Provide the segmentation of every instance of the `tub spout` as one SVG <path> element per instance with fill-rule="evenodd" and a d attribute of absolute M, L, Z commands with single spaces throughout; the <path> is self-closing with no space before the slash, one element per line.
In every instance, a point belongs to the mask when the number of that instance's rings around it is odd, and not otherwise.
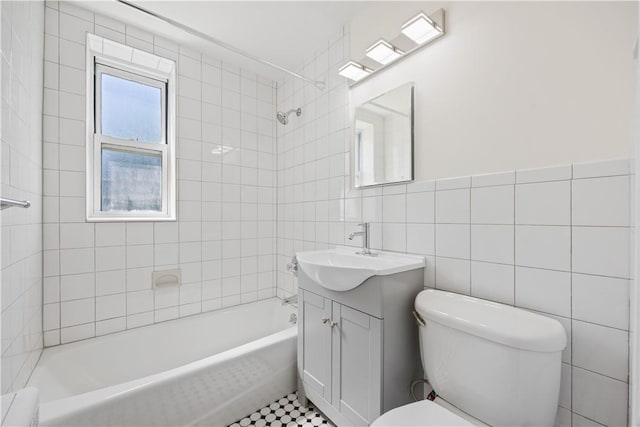
<path fill-rule="evenodd" d="M 284 299 L 283 298 L 282 304 L 283 306 L 289 304 L 293 305 L 297 304 L 298 297 L 297 294 Z"/>

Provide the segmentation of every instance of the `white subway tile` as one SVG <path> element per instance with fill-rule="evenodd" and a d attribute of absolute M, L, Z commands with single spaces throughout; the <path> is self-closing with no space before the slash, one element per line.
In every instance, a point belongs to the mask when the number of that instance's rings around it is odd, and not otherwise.
<path fill-rule="evenodd" d="M 574 179 L 626 175 L 631 174 L 631 167 L 629 159 L 614 159 L 612 160 L 600 161 L 585 163 L 578 163 L 573 165 L 573 177 Z"/>
<path fill-rule="evenodd" d="M 514 305 L 514 295 L 515 291 L 514 284 L 514 266 L 482 262 L 471 261 L 471 295 L 478 298 L 485 299 L 511 305 Z"/>
<path fill-rule="evenodd" d="M 61 344 L 72 342 L 94 337 L 95 335 L 95 323 L 90 323 L 84 324 L 63 328 L 61 329 L 60 338 Z"/>
<path fill-rule="evenodd" d="M 48 347 L 58 345 L 60 344 L 60 329 L 57 329 L 49 331 L 44 331 L 44 347 Z"/>
<path fill-rule="evenodd" d="M 60 327 L 60 303 L 53 303 L 51 304 L 44 304 L 43 309 L 43 330 L 46 331 L 57 329 Z"/>
<path fill-rule="evenodd" d="M 626 383 L 582 369 L 574 367 L 572 379 L 572 400 L 573 404 L 572 409 L 575 413 L 609 426 L 622 426 L 627 425 L 627 418 L 628 386 Z"/>
<path fill-rule="evenodd" d="M 471 225 L 471 259 L 477 261 L 482 261 L 509 264 L 514 264 L 514 227 L 510 225 Z"/>
<path fill-rule="evenodd" d="M 572 278 L 572 318 L 625 330 L 629 330 L 629 290 L 630 284 L 628 280 L 600 276 L 588 275 L 573 273 Z"/>
<path fill-rule="evenodd" d="M 426 192 L 422 192 L 408 193 L 406 196 L 406 221 L 409 223 L 435 223 L 435 192 L 431 191 Z"/>
<path fill-rule="evenodd" d="M 554 166 L 550 167 L 516 170 L 516 183 L 529 183 L 553 181 L 568 180 L 572 178 L 572 165 L 562 165 L 560 166 Z"/>
<path fill-rule="evenodd" d="M 551 269 L 558 270 L 569 271 L 571 266 L 571 231 L 570 227 L 549 226 L 528 226 L 516 225 L 515 230 L 516 234 L 515 243 L 515 259 L 516 265 Z"/>
<path fill-rule="evenodd" d="M 494 173 L 472 176 L 472 187 L 476 187 L 499 186 L 506 185 L 515 184 L 515 171 L 508 171 L 510 172 Z"/>
<path fill-rule="evenodd" d="M 568 364 L 562 363 L 561 368 L 561 382 L 560 387 L 559 406 L 570 409 L 571 407 L 571 385 L 572 367 Z"/>
<path fill-rule="evenodd" d="M 515 296 L 515 302 L 516 306 L 527 308 L 566 317 L 571 317 L 571 274 L 567 272 L 563 272 L 530 268 L 516 267 Z"/>
<path fill-rule="evenodd" d="M 573 227 L 572 238 L 572 255 L 573 271 L 576 272 L 624 278 L 629 278 L 629 259 L 630 231 L 626 228 L 600 227 Z"/>
<path fill-rule="evenodd" d="M 469 295 L 470 293 L 470 261 L 464 260 L 440 257 L 436 257 L 436 281 L 435 285 L 437 289 Z"/>
<path fill-rule="evenodd" d="M 464 224 L 470 222 L 470 189 L 465 189 L 437 191 L 435 195 L 436 207 L 436 223 L 460 223 Z"/>
<path fill-rule="evenodd" d="M 126 317 L 117 317 L 119 318 L 114 318 L 96 322 L 96 336 L 100 336 L 108 334 L 122 331 L 126 330 Z"/>
<path fill-rule="evenodd" d="M 154 322 L 154 312 L 152 311 L 147 312 L 139 313 L 127 316 L 127 329 L 131 329 L 151 324 Z"/>
<path fill-rule="evenodd" d="M 86 248 L 94 246 L 94 224 L 88 223 L 70 223 L 66 224 L 60 224 L 60 249 L 67 249 Z"/>
<path fill-rule="evenodd" d="M 125 316 L 126 312 L 126 295 L 123 293 L 97 297 L 95 301 L 96 319 L 97 321 Z"/>
<path fill-rule="evenodd" d="M 406 224 L 402 223 L 384 223 L 382 226 L 382 235 L 383 249 L 389 251 L 406 252 Z"/>
<path fill-rule="evenodd" d="M 590 419 L 580 416 L 579 414 L 573 413 L 572 416 L 572 424 L 569 424 L 575 427 L 600 427 L 604 425 L 599 423 L 598 423 Z"/>
<path fill-rule="evenodd" d="M 145 312 L 152 311 L 154 307 L 154 295 L 153 291 L 149 290 L 145 290 L 143 291 L 127 292 L 126 296 L 127 300 L 127 306 L 126 311 L 128 315 Z"/>
<path fill-rule="evenodd" d="M 117 223 L 97 223 L 95 226 L 95 246 L 123 246 L 125 243 L 125 224 Z"/>
<path fill-rule="evenodd" d="M 592 371 L 623 381 L 627 381 L 628 373 L 628 355 L 629 341 L 628 332 L 575 320 L 572 323 L 572 338 L 573 356 L 572 361 L 574 365 Z"/>
<path fill-rule="evenodd" d="M 398 195 L 384 195 L 382 199 L 383 201 L 383 220 L 386 224 L 388 222 L 405 223 L 406 221 L 406 198 L 405 194 L 400 194 Z"/>
<path fill-rule="evenodd" d="M 93 273 L 89 273 L 87 274 L 69 275 L 60 277 L 60 297 L 61 301 L 65 301 L 79 299 L 90 298 L 95 296 L 95 277 Z"/>
<path fill-rule="evenodd" d="M 559 181 L 557 182 L 551 182 L 528 184 L 520 184 L 515 186 L 515 220 L 516 224 L 540 225 L 571 225 L 571 183 L 568 181 Z"/>
<path fill-rule="evenodd" d="M 440 191 L 441 190 L 445 190 L 462 189 L 471 187 L 471 177 L 467 176 L 462 177 L 446 178 L 436 180 L 436 190 Z"/>
<path fill-rule="evenodd" d="M 616 176 L 618 177 L 595 178 L 574 180 L 572 184 L 572 225 L 587 226 L 629 226 L 630 222 L 630 178 L 626 176 Z"/>
<path fill-rule="evenodd" d="M 514 186 L 508 185 L 506 186 L 499 186 L 479 188 L 471 188 L 471 223 L 476 224 L 514 224 Z"/>
<path fill-rule="evenodd" d="M 142 290 L 146 290 L 151 289 L 152 285 L 152 277 L 153 267 L 145 267 L 143 268 L 128 268 L 126 271 L 126 288 L 128 292 Z"/>
<path fill-rule="evenodd" d="M 93 248 L 86 248 L 82 249 L 65 249 L 60 251 L 60 274 L 65 275 L 71 274 L 88 273 L 94 271 L 94 252 Z"/>
<path fill-rule="evenodd" d="M 154 224 L 150 223 L 127 223 L 126 228 L 126 241 L 127 245 L 140 245 L 153 244 L 154 240 Z"/>
<path fill-rule="evenodd" d="M 153 264 L 153 245 L 135 245 L 133 246 L 127 246 L 126 256 L 127 258 L 127 268 L 132 268 L 152 266 Z"/>
<path fill-rule="evenodd" d="M 470 249 L 471 241 L 470 226 L 466 224 L 435 224 L 436 236 L 436 254 L 439 258 L 440 256 L 456 258 L 470 259 Z"/>
<path fill-rule="evenodd" d="M 126 277 L 125 270 L 116 270 L 114 271 L 97 272 L 95 276 L 96 280 L 96 295 L 98 296 L 107 295 L 124 292 L 126 291 Z"/>
<path fill-rule="evenodd" d="M 95 321 L 95 298 L 87 298 L 85 299 L 75 300 L 63 302 L 61 304 L 61 327 L 63 328 Z"/>
<path fill-rule="evenodd" d="M 126 268 L 126 255 L 127 251 L 124 246 L 111 246 L 107 247 L 99 247 L 95 248 L 95 267 L 96 271 L 122 270 Z"/>
<path fill-rule="evenodd" d="M 416 253 L 426 255 L 435 255 L 435 226 L 432 224 L 407 224 L 407 246 L 406 251 L 409 253 Z"/>
<path fill-rule="evenodd" d="M 407 193 L 424 192 L 431 192 L 435 191 L 435 180 L 429 180 L 425 181 L 416 181 L 406 184 Z"/>

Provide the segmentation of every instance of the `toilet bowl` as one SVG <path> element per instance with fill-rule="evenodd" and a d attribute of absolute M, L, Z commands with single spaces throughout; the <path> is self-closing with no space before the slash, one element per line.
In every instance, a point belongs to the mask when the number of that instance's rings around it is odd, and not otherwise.
<path fill-rule="evenodd" d="M 452 406 L 442 399 L 437 398 L 433 401 L 425 400 L 402 406 L 389 411 L 376 419 L 371 425 L 371 427 L 379 427 L 402 426 L 410 427 L 414 426 L 433 427 L 439 426 L 446 427 L 454 426 L 458 427 L 477 426 L 485 426 L 487 425 Z"/>
<path fill-rule="evenodd" d="M 421 357 L 425 374 L 437 397 L 434 401 L 424 400 L 390 410 L 375 420 L 372 426 L 553 426 L 557 410 L 560 384 L 561 352 L 566 346 L 566 332 L 560 323 L 556 320 L 521 309 L 458 294 L 429 289 L 422 292 L 416 297 L 414 314 L 418 322 Z"/>

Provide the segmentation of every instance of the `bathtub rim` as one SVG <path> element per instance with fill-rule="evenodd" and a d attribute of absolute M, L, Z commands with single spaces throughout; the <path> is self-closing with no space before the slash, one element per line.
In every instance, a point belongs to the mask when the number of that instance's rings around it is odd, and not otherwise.
<path fill-rule="evenodd" d="M 102 404 L 115 400 L 128 393 L 142 391 L 146 389 L 150 389 L 184 376 L 198 373 L 208 368 L 215 363 L 222 363 L 251 352 L 272 346 L 285 340 L 295 338 L 298 332 L 298 325 L 295 324 L 273 333 L 209 356 L 169 369 L 139 378 L 128 381 L 49 401 L 40 404 L 40 420 L 44 423 L 55 423 L 57 419 L 61 419 L 79 410 L 89 410 Z M 286 308 L 287 312 L 296 308 Z M 91 340 L 84 340 L 79 342 L 87 342 Z M 228 308 L 237 308 L 237 306 Z M 120 331 L 124 333 L 129 331 Z"/>
<path fill-rule="evenodd" d="M 222 352 L 175 368 L 130 381 L 47 402 L 40 405 L 40 419 L 44 424 L 55 423 L 56 419 L 63 418 L 80 409 L 87 410 L 116 399 L 127 393 L 134 391 L 143 391 L 163 384 L 185 375 L 197 373 L 206 369 L 215 362 L 224 362 L 253 351 L 268 347 L 280 342 L 297 336 L 297 324 L 281 331 Z"/>

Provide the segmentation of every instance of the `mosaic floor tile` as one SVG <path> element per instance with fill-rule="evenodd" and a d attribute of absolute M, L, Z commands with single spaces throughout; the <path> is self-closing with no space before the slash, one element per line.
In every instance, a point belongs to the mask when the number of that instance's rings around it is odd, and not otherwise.
<path fill-rule="evenodd" d="M 232 424 L 228 427 L 296 427 L 300 426 L 309 427 L 336 427 L 327 419 L 315 408 L 311 405 L 307 407 L 302 406 L 299 401 L 296 393 L 292 393 L 251 414 Z"/>

